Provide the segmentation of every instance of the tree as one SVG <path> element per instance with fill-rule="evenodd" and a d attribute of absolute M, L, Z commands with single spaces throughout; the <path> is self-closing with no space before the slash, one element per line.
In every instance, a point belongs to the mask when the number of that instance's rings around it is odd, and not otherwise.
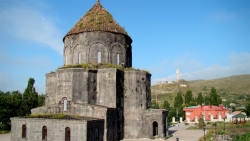
<path fill-rule="evenodd" d="M 201 128 L 205 127 L 205 122 L 202 114 L 201 113 L 198 120 L 198 124 L 199 128 Z"/>
<path fill-rule="evenodd" d="M 249 100 L 245 107 L 244 113 L 245 112 L 247 116 L 250 116 L 250 100 Z"/>
<path fill-rule="evenodd" d="M 35 89 L 34 85 L 35 81 L 33 78 L 29 78 L 27 87 L 24 92 L 23 95 L 23 102 L 22 106 L 23 112 L 22 110 L 23 114 L 23 115 L 27 115 L 31 113 L 30 109 L 31 110 L 33 108 L 37 107 L 38 105 L 38 94 Z"/>
<path fill-rule="evenodd" d="M 155 100 L 152 100 L 151 107 L 153 109 L 159 109 L 159 105 L 157 104 Z"/>
<path fill-rule="evenodd" d="M 170 103 L 169 105 L 168 101 L 164 101 L 163 105 L 163 109 L 168 109 L 169 111 L 170 107 Z"/>
<path fill-rule="evenodd" d="M 168 121 L 171 122 L 172 122 L 172 117 L 175 117 L 176 113 L 175 107 L 174 109 L 173 107 L 169 109 L 168 114 Z"/>
<path fill-rule="evenodd" d="M 184 95 L 185 101 L 185 103 L 188 107 L 193 100 L 192 93 L 192 91 L 191 90 L 187 90 L 185 96 Z"/>
<path fill-rule="evenodd" d="M 39 107 L 45 105 L 45 95 L 43 94 L 39 94 L 38 97 L 38 105 Z"/>
<path fill-rule="evenodd" d="M 20 107 L 22 104 L 22 94 L 18 91 L 13 91 L 12 93 L 8 92 L 3 93 L 5 92 L 0 91 L 0 120 L 2 124 L 0 126 L 1 126 L 0 130 L 10 130 L 10 117 L 21 116 L 21 112 Z"/>
<path fill-rule="evenodd" d="M 181 93 L 180 92 L 176 94 L 178 95 L 175 97 L 174 106 L 176 108 L 180 107 L 183 103 L 183 99 Z"/>
<path fill-rule="evenodd" d="M 222 99 L 220 97 L 217 93 L 215 88 L 213 87 L 212 86 L 211 91 L 209 96 L 210 98 L 210 103 L 211 105 L 220 106 L 218 105 L 222 103 Z"/>
<path fill-rule="evenodd" d="M 204 99 L 201 92 L 198 94 L 197 100 L 196 101 L 198 105 L 202 105 L 204 103 Z"/>

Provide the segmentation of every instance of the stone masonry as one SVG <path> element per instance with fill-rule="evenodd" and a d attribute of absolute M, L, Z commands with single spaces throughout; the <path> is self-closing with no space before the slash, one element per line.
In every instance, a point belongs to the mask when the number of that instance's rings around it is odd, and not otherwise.
<path fill-rule="evenodd" d="M 155 136 L 162 138 L 168 136 L 167 119 L 168 111 L 160 109 L 156 110 L 150 109 L 151 105 L 151 74 L 147 72 L 136 69 L 131 69 L 132 65 L 132 40 L 128 35 L 124 29 L 120 27 L 98 1 L 63 38 L 64 44 L 64 52 L 63 67 L 58 68 L 56 71 L 46 74 L 46 90 L 45 105 L 31 110 L 32 115 L 44 115 L 53 114 L 76 115 L 82 118 L 82 120 L 76 119 L 59 119 L 37 118 L 26 117 L 20 118 L 11 118 L 12 132 L 12 141 L 28 141 L 41 140 L 45 133 L 41 131 L 46 126 L 46 140 L 51 141 L 57 141 L 68 140 L 70 135 L 70 140 L 77 141 L 117 141 L 123 139 L 151 138 Z M 109 64 L 106 66 L 121 66 L 119 67 L 108 67 L 102 68 L 80 67 L 88 64 Z M 23 137 L 23 126 L 26 126 L 25 131 L 26 137 Z"/>

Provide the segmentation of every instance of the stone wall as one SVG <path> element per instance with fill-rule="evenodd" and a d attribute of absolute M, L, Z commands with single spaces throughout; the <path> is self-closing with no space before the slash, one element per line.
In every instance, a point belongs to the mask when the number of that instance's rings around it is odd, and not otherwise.
<path fill-rule="evenodd" d="M 86 120 L 66 120 L 60 119 L 62 120 L 54 119 L 48 119 L 28 118 L 11 118 L 11 130 L 12 128 L 11 135 L 11 140 L 14 141 L 42 141 L 42 130 L 43 126 L 47 126 L 47 140 L 50 141 L 61 141 L 65 140 L 65 131 L 66 127 L 70 127 L 70 132 L 71 140 L 76 141 L 80 141 L 87 140 L 87 124 L 88 124 Z M 22 126 L 26 125 L 26 137 L 24 140 L 22 137 Z M 99 120 L 100 124 L 94 126 L 97 126 L 101 128 L 103 125 L 103 120 Z M 100 134 L 103 134 L 102 130 L 100 130 Z"/>
<path fill-rule="evenodd" d="M 46 94 L 45 101 L 45 105 L 48 105 L 55 104 L 56 100 L 55 102 L 56 97 L 55 99 L 56 93 L 56 83 L 57 85 L 56 79 L 57 81 L 56 77 L 56 73 L 50 73 L 46 74 Z"/>
<path fill-rule="evenodd" d="M 150 93 L 150 79 L 151 75 L 145 72 L 141 71 L 125 71 L 124 76 L 124 138 L 128 139 L 132 139 L 139 138 L 143 137 L 143 115 L 144 111 L 150 107 L 151 94 Z"/>
<path fill-rule="evenodd" d="M 144 116 L 144 117 L 143 129 L 144 135 L 142 136 L 150 138 L 154 136 L 153 133 L 153 123 L 156 122 L 157 124 L 157 136 L 161 138 L 163 138 L 167 136 L 168 134 L 168 116 L 168 112 L 167 110 L 157 109 L 149 109 L 145 111 Z"/>
<path fill-rule="evenodd" d="M 132 49 L 131 45 L 132 41 L 131 38 L 126 35 L 116 33 L 97 31 L 95 32 L 87 32 L 66 36 L 64 40 L 64 65 L 71 64 L 78 64 L 85 63 L 98 62 L 98 52 L 102 53 L 101 54 L 101 62 L 99 63 L 106 63 L 117 64 L 117 61 L 119 61 L 118 64 L 123 64 L 129 67 L 133 66 L 132 65 Z M 119 60 L 117 60 L 117 54 L 119 54 Z"/>

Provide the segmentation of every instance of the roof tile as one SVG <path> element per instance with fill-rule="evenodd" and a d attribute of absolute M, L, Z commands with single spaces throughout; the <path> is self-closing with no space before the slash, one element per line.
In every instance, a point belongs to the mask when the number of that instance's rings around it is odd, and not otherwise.
<path fill-rule="evenodd" d="M 124 34 L 128 36 L 127 32 L 115 21 L 110 13 L 101 5 L 99 1 L 97 1 L 97 3 L 82 17 L 70 31 L 66 34 L 64 38 L 69 35 L 85 32 L 100 31 L 105 31 L 119 33 Z"/>

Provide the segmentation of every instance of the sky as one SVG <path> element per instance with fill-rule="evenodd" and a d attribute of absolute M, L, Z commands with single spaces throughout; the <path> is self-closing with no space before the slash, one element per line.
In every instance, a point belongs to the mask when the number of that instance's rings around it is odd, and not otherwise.
<path fill-rule="evenodd" d="M 180 78 L 187 80 L 205 79 L 205 80 L 244 74 L 250 74 L 250 0 L 188 0 L 100 0 L 101 4 L 126 31 L 133 40 L 132 46 L 133 56 L 133 67 L 150 71 L 152 75 L 151 80 L 152 85 L 160 81 L 172 81 L 176 80 L 176 69 L 180 68 Z M 22 93 L 27 86 L 28 79 L 31 77 L 35 79 L 35 88 L 38 93 L 45 93 L 45 85 L 46 79 L 45 74 L 55 70 L 59 67 L 63 65 L 63 49 L 64 45 L 62 39 L 67 33 L 77 22 L 96 2 L 96 0 L 28 0 L 23 1 L 17 0 L 0 0 L 0 90 L 5 91 L 20 90 Z"/>

